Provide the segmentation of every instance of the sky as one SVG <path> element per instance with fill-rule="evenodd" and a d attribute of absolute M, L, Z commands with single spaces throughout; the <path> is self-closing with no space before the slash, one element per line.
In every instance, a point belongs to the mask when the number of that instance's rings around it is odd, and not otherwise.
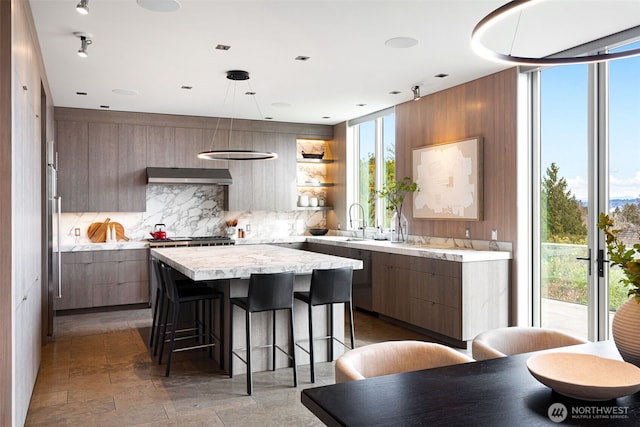
<path fill-rule="evenodd" d="M 580 200 L 587 200 L 587 64 L 553 67 L 543 71 L 541 89 L 542 105 L 541 109 L 542 131 L 542 174 L 553 161 L 559 168 L 559 174 L 565 177 L 573 194 Z M 611 199 L 634 199 L 640 197 L 640 57 L 609 61 L 610 71 L 610 96 L 609 100 L 610 140 L 610 160 L 609 164 L 610 180 L 609 194 Z M 640 48 L 640 42 L 626 46 L 626 49 Z"/>

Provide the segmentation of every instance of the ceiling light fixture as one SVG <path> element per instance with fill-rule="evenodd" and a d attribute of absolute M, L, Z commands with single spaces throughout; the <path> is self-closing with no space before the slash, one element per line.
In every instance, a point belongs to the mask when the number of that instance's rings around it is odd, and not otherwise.
<path fill-rule="evenodd" d="M 481 39 L 486 32 L 497 23 L 508 16 L 521 11 L 535 2 L 539 2 L 541 0 L 513 0 L 496 9 L 485 17 L 477 24 L 472 33 L 471 41 L 471 45 L 474 51 L 479 55 L 485 58 L 517 65 L 527 65 L 538 66 L 559 65 L 592 63 L 625 58 L 640 55 L 640 48 L 631 50 L 612 53 L 605 53 L 590 55 L 566 57 L 553 55 L 548 57 L 537 58 L 518 56 L 514 56 L 497 52 L 483 45 Z"/>
<path fill-rule="evenodd" d="M 177 0 L 136 0 L 136 3 L 143 8 L 155 12 L 175 12 L 181 8 L 181 3 Z"/>
<path fill-rule="evenodd" d="M 420 91 L 420 87 L 417 85 L 411 87 L 411 91 L 413 92 L 413 100 L 416 101 L 420 99 L 421 98 Z"/>
<path fill-rule="evenodd" d="M 92 45 L 92 40 L 88 38 L 92 35 L 87 33 L 81 32 L 74 32 L 73 34 L 77 37 L 79 37 L 81 41 L 81 46 L 77 53 L 80 57 L 84 58 L 88 57 L 88 50 L 87 52 L 88 45 Z"/>
<path fill-rule="evenodd" d="M 89 9 L 88 4 L 89 0 L 80 0 L 80 1 L 76 6 L 76 10 L 79 14 L 84 15 L 88 15 L 89 13 Z"/>
<path fill-rule="evenodd" d="M 262 160 L 277 159 L 277 154 L 273 152 L 248 150 L 234 150 L 230 149 L 233 124 L 233 110 L 232 112 L 229 125 L 228 146 L 228 150 L 213 150 L 213 146 L 220 122 L 219 116 L 213 135 L 210 150 L 198 153 L 198 158 L 208 160 Z M 234 95 L 233 100 L 235 103 L 235 94 L 238 81 L 249 80 L 249 72 L 240 70 L 232 70 L 227 72 L 227 79 L 234 81 Z M 254 96 L 255 105 L 261 118 L 262 114 L 258 105 L 257 101 Z M 255 94 L 248 83 L 249 91 L 245 93 L 253 96 Z"/>

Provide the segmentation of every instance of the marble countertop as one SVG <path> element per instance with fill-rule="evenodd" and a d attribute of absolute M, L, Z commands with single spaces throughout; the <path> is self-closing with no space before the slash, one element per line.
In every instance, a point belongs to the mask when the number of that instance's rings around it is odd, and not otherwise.
<path fill-rule="evenodd" d="M 508 251 L 492 250 L 481 250 L 466 248 L 439 247 L 431 244 L 414 244 L 392 243 L 387 240 L 370 240 L 354 239 L 353 237 L 333 236 L 320 236 L 316 237 L 307 237 L 306 241 L 309 242 L 333 245 L 402 255 L 417 256 L 459 262 L 473 262 L 512 259 L 512 253 Z"/>
<path fill-rule="evenodd" d="M 210 280 L 236 278 L 247 278 L 253 273 L 272 273 L 288 271 L 292 271 L 296 274 L 311 274 L 313 269 L 322 269 L 348 267 L 356 269 L 362 269 L 363 261 L 329 255 L 267 245 L 237 245 L 229 246 L 166 248 L 151 249 L 151 256 L 161 260 L 193 280 Z"/>
<path fill-rule="evenodd" d="M 371 239 L 362 240 L 351 237 L 337 236 L 285 236 L 281 238 L 268 237 L 264 238 L 253 237 L 242 239 L 236 239 L 234 247 L 244 247 L 282 243 L 296 243 L 309 242 L 382 252 L 439 259 L 458 262 L 471 262 L 512 259 L 512 252 L 503 250 L 485 250 L 469 248 L 459 248 L 441 245 L 413 243 L 409 244 L 392 243 L 388 241 L 379 241 Z M 129 242 L 105 243 L 80 243 L 76 245 L 63 246 L 61 252 L 67 252 L 111 250 L 141 249 L 150 247 L 147 241 L 127 241 Z M 177 250 L 195 249 L 182 247 Z"/>

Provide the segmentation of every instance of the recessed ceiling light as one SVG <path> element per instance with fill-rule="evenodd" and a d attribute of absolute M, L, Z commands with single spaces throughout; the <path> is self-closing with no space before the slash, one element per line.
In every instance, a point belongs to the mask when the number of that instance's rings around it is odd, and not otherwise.
<path fill-rule="evenodd" d="M 76 95 L 86 96 L 87 94 L 87 92 L 76 92 Z"/>
<path fill-rule="evenodd" d="M 437 74 L 433 77 L 439 78 L 443 78 L 448 77 L 448 74 L 442 73 L 438 74 Z"/>
<path fill-rule="evenodd" d="M 111 107 L 108 105 L 100 105 L 100 108 L 104 109 L 108 109 Z"/>
<path fill-rule="evenodd" d="M 137 90 L 129 89 L 114 89 L 111 91 L 115 94 L 127 96 L 132 96 L 139 95 L 139 93 Z"/>
<path fill-rule="evenodd" d="M 418 44 L 418 40 L 408 37 L 397 37 L 389 39 L 385 42 L 385 46 L 392 48 L 407 48 L 412 47 Z"/>
<path fill-rule="evenodd" d="M 363 103 L 362 103 L 358 104 L 355 105 L 358 107 L 362 107 L 367 105 Z"/>
<path fill-rule="evenodd" d="M 394 90 L 394 91 L 389 92 L 389 94 L 396 95 L 401 93 L 401 91 Z"/>
<path fill-rule="evenodd" d="M 286 108 L 291 107 L 291 104 L 284 102 L 276 102 L 271 104 L 274 107 L 282 108 Z"/>
<path fill-rule="evenodd" d="M 230 49 L 232 47 L 228 45 L 219 44 L 217 45 L 216 45 L 215 49 L 220 50 L 222 50 L 226 51 Z"/>
<path fill-rule="evenodd" d="M 329 119 L 332 117 L 328 116 L 322 116 L 322 119 Z"/>
<path fill-rule="evenodd" d="M 174 12 L 180 9 L 181 5 L 179 1 L 175 0 L 136 0 L 137 4 L 143 8 L 151 11 L 158 12 Z"/>
<path fill-rule="evenodd" d="M 267 116 L 263 119 L 268 120 L 272 120 L 273 118 L 274 117 Z"/>
<path fill-rule="evenodd" d="M 183 85 L 182 84 L 181 89 L 188 90 L 190 90 L 194 87 L 186 85 Z"/>
<path fill-rule="evenodd" d="M 244 93 L 246 94 L 244 95 L 254 95 L 257 93 L 252 91 L 248 91 Z"/>
<path fill-rule="evenodd" d="M 306 61 L 310 59 L 310 57 L 308 56 L 298 56 L 294 59 L 300 61 Z"/>

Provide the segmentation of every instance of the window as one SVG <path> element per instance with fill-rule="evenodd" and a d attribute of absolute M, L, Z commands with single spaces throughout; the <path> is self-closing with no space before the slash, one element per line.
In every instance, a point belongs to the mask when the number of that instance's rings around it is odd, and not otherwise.
<path fill-rule="evenodd" d="M 349 122 L 349 139 L 348 146 L 349 164 L 352 170 L 348 175 L 348 203 L 350 211 L 347 217 L 352 222 L 346 226 L 350 229 L 356 229 L 363 226 L 360 208 L 353 206 L 354 202 L 361 205 L 364 211 L 365 226 L 389 228 L 392 213 L 386 210 L 384 200 L 374 196 L 374 191 L 380 190 L 386 183 L 395 180 L 395 109 L 390 108 Z"/>

